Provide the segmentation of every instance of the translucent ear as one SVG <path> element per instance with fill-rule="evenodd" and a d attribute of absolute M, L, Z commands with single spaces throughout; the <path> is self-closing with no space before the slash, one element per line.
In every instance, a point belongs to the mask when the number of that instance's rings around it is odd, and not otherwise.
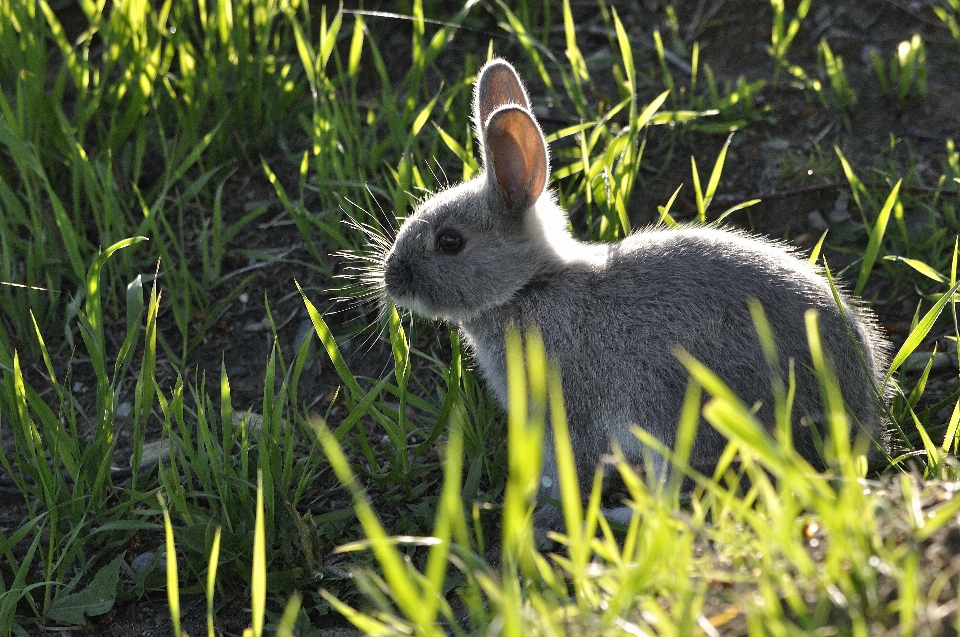
<path fill-rule="evenodd" d="M 519 77 L 513 67 L 503 59 L 495 59 L 485 65 L 481 70 L 475 86 L 474 101 L 474 121 L 478 131 L 482 131 L 492 113 L 500 107 L 508 105 L 515 105 L 530 110 L 529 100 Z"/>
<path fill-rule="evenodd" d="M 510 215 L 521 215 L 535 203 L 545 189 L 549 168 L 547 145 L 538 124 L 528 111 L 517 106 L 503 106 L 490 116 L 483 132 L 487 178 L 498 194 L 504 207 L 504 212 Z"/>

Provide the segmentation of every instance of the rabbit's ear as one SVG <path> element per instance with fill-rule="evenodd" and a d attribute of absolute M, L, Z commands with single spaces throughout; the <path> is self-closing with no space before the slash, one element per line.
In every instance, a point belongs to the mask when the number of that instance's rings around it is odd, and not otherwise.
<path fill-rule="evenodd" d="M 514 215 L 521 214 L 534 204 L 545 189 L 549 166 L 546 142 L 538 125 L 528 111 L 517 106 L 504 106 L 494 112 L 490 117 L 484 130 L 485 166 L 487 178 L 498 193 L 507 213 Z"/>
<path fill-rule="evenodd" d="M 503 106 L 513 104 L 529 110 L 530 106 L 529 101 L 520 79 L 513 67 L 507 62 L 501 59 L 496 59 L 485 65 L 481 71 L 475 86 L 474 103 L 474 120 L 478 130 L 482 130 L 492 113 L 497 109 Z"/>

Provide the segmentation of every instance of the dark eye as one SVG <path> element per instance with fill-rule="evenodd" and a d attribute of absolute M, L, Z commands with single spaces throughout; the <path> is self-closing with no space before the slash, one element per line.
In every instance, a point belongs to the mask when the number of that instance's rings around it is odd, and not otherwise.
<path fill-rule="evenodd" d="M 461 236 L 455 233 L 449 232 L 443 232 L 437 236 L 437 249 L 441 252 L 448 254 L 456 254 L 463 248 L 463 240 Z"/>

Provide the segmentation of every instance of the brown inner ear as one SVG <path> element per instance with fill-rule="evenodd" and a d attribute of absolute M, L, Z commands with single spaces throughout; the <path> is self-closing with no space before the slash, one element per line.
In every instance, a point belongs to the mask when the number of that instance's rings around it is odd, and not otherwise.
<path fill-rule="evenodd" d="M 547 173 L 547 156 L 543 138 L 538 126 L 527 112 L 519 108 L 506 107 L 494 113 L 488 124 L 486 141 L 489 164 L 486 169 L 492 171 L 495 184 L 509 213 L 521 213 L 534 204 L 545 188 Z"/>
<path fill-rule="evenodd" d="M 515 104 L 529 110 L 529 103 L 525 93 L 513 69 L 506 62 L 494 62 L 483 72 L 478 92 L 478 112 L 480 120 L 477 124 L 482 126 L 496 109 L 509 104 Z"/>

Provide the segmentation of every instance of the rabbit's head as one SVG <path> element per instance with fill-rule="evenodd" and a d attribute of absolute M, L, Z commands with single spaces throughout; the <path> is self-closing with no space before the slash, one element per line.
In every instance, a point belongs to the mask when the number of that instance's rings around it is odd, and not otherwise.
<path fill-rule="evenodd" d="M 517 74 L 506 61 L 494 60 L 481 69 L 474 95 L 474 113 L 485 169 L 471 181 L 442 191 L 426 199 L 404 222 L 384 260 L 384 279 L 387 295 L 398 305 L 430 318 L 443 318 L 461 323 L 506 302 L 538 273 L 546 262 L 557 257 L 551 243 L 566 234 L 565 216 L 545 192 L 549 166 L 547 146 L 539 126 L 529 109 L 529 102 Z"/>

